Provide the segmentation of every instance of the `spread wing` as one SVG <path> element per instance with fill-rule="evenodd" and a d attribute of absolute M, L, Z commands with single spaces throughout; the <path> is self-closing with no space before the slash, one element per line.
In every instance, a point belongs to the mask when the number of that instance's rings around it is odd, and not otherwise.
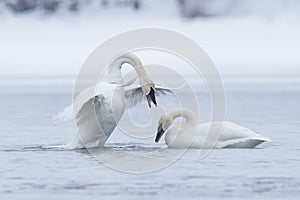
<path fill-rule="evenodd" d="M 125 98 L 127 102 L 127 106 L 130 107 L 132 107 L 146 99 L 144 92 L 143 92 L 141 87 L 137 87 L 137 88 L 130 89 L 125 91 Z M 162 95 L 173 94 L 173 91 L 167 88 L 161 87 L 156 87 L 155 90 L 155 95 L 158 96 Z"/>
<path fill-rule="evenodd" d="M 94 104 L 95 104 L 98 102 L 101 104 L 103 102 L 104 96 L 101 94 L 91 98 L 86 102 L 82 106 L 77 114 L 74 114 L 73 105 L 73 104 L 70 105 L 65 107 L 62 112 L 59 113 L 52 118 L 54 124 L 56 124 L 60 122 L 64 122 L 69 120 L 73 120 L 74 119 L 79 117 L 77 116 L 85 115 L 90 112 L 90 108 L 92 108 Z"/>

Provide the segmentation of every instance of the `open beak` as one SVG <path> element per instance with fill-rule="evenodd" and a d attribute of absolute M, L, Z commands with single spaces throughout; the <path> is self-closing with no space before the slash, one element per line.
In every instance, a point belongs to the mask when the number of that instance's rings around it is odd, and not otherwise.
<path fill-rule="evenodd" d="M 147 101 L 150 108 L 151 108 L 151 102 L 153 102 L 156 107 L 157 105 L 155 94 L 155 90 L 151 87 L 151 89 L 148 95 L 146 95 Z"/>
<path fill-rule="evenodd" d="M 155 137 L 155 141 L 157 144 L 163 135 L 165 131 L 163 130 L 162 125 L 161 123 L 158 127 L 157 132 L 156 139 Z"/>

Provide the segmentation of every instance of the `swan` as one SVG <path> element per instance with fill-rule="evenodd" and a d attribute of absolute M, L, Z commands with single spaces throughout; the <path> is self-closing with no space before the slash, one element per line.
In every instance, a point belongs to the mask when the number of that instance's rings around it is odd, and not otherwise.
<path fill-rule="evenodd" d="M 70 142 L 60 147 L 66 149 L 92 148 L 104 146 L 105 143 L 112 133 L 120 120 L 126 108 L 135 105 L 142 100 L 145 94 L 149 106 L 150 108 L 152 102 L 156 107 L 157 105 L 155 94 L 164 94 L 171 93 L 171 90 L 163 88 L 156 88 L 154 83 L 147 74 L 140 60 L 133 54 L 125 54 L 114 61 L 108 68 L 108 73 L 109 79 L 101 82 L 95 87 L 88 88 L 80 93 L 75 100 L 75 103 L 79 98 L 80 94 L 83 94 L 87 91 L 93 89 L 91 96 L 80 102 L 79 106 L 73 108 L 73 106 L 78 104 L 72 104 L 68 106 L 60 113 L 52 118 L 56 122 L 66 121 L 74 118 L 76 121 L 78 131 Z M 124 82 L 122 77 L 121 68 L 125 63 L 129 64 L 135 69 L 140 86 L 125 90 L 125 86 L 132 85 L 135 79 L 125 83 Z"/>
<path fill-rule="evenodd" d="M 262 143 L 263 142 L 270 142 L 270 139 L 262 136 L 254 132 L 249 129 L 242 127 L 234 123 L 226 121 L 222 122 L 220 121 L 198 124 L 198 119 L 194 112 L 188 109 L 183 108 L 174 110 L 162 116 L 161 117 L 158 123 L 158 128 L 156 137 L 154 142 L 158 143 L 162 136 L 167 130 L 165 137 L 165 142 L 169 147 L 178 148 L 201 148 L 203 149 L 212 147 L 215 148 L 253 148 Z M 217 132 L 212 132 L 208 139 L 204 139 L 211 125 L 212 129 L 217 126 L 223 126 L 219 138 Z M 180 126 L 174 127 L 168 130 L 168 129 L 172 124 L 174 120 L 179 117 L 185 118 L 186 122 Z"/>

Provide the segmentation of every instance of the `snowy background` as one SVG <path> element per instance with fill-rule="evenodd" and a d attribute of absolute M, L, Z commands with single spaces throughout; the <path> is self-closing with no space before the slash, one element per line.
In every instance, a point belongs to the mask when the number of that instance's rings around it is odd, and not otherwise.
<path fill-rule="evenodd" d="M 300 72 L 300 44 L 300 2 L 296 0 L 165 0 L 81 0 L 64 1 L 58 0 L 0 0 L 0 76 L 13 78 L 28 77 L 42 78 L 49 77 L 67 77 L 74 79 L 80 67 L 89 54 L 104 41 L 120 33 L 139 28 L 152 27 L 169 29 L 184 34 L 200 44 L 214 61 L 223 77 L 259 76 L 288 78 L 298 76 Z"/>

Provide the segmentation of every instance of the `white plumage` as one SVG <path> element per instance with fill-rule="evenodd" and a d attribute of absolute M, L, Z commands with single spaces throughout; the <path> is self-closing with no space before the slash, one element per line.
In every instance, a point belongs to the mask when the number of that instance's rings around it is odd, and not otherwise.
<path fill-rule="evenodd" d="M 125 110 L 129 106 L 134 106 L 143 99 L 146 95 L 149 106 L 151 105 L 151 100 L 155 105 L 156 103 L 154 91 L 158 94 L 165 94 L 172 91 L 161 88 L 156 88 L 153 82 L 147 74 L 142 64 L 138 58 L 132 54 L 126 54 L 118 59 L 109 66 L 109 80 L 102 82 L 95 87 L 91 87 L 84 90 L 78 95 L 73 104 L 69 105 L 60 113 L 53 118 L 57 122 L 64 121 L 72 119 L 76 119 L 77 129 L 78 129 L 77 133 L 71 141 L 65 145 L 60 147 L 70 149 L 83 148 L 91 148 L 103 146 L 114 130 L 122 116 Z M 121 68 L 124 63 L 130 64 L 136 71 L 140 86 L 125 91 L 125 86 L 131 85 L 134 81 L 130 80 L 129 82 L 124 84 L 121 72 Z"/>
<path fill-rule="evenodd" d="M 198 120 L 195 114 L 191 110 L 185 109 L 179 109 L 172 111 L 161 117 L 159 124 L 156 140 L 158 142 L 166 130 L 165 141 L 169 147 L 180 148 L 238 148 L 253 148 L 262 143 L 263 142 L 270 142 L 270 139 L 262 136 L 254 132 L 249 129 L 242 127 L 234 123 L 226 121 L 222 122 L 212 122 L 208 123 L 198 124 Z M 180 126 L 173 127 L 167 130 L 171 125 L 173 121 L 178 117 L 182 117 L 186 119 L 186 122 Z M 218 130 L 218 127 L 222 127 L 221 128 L 220 136 L 218 131 L 213 130 Z M 208 133 L 210 127 L 213 131 Z"/>

